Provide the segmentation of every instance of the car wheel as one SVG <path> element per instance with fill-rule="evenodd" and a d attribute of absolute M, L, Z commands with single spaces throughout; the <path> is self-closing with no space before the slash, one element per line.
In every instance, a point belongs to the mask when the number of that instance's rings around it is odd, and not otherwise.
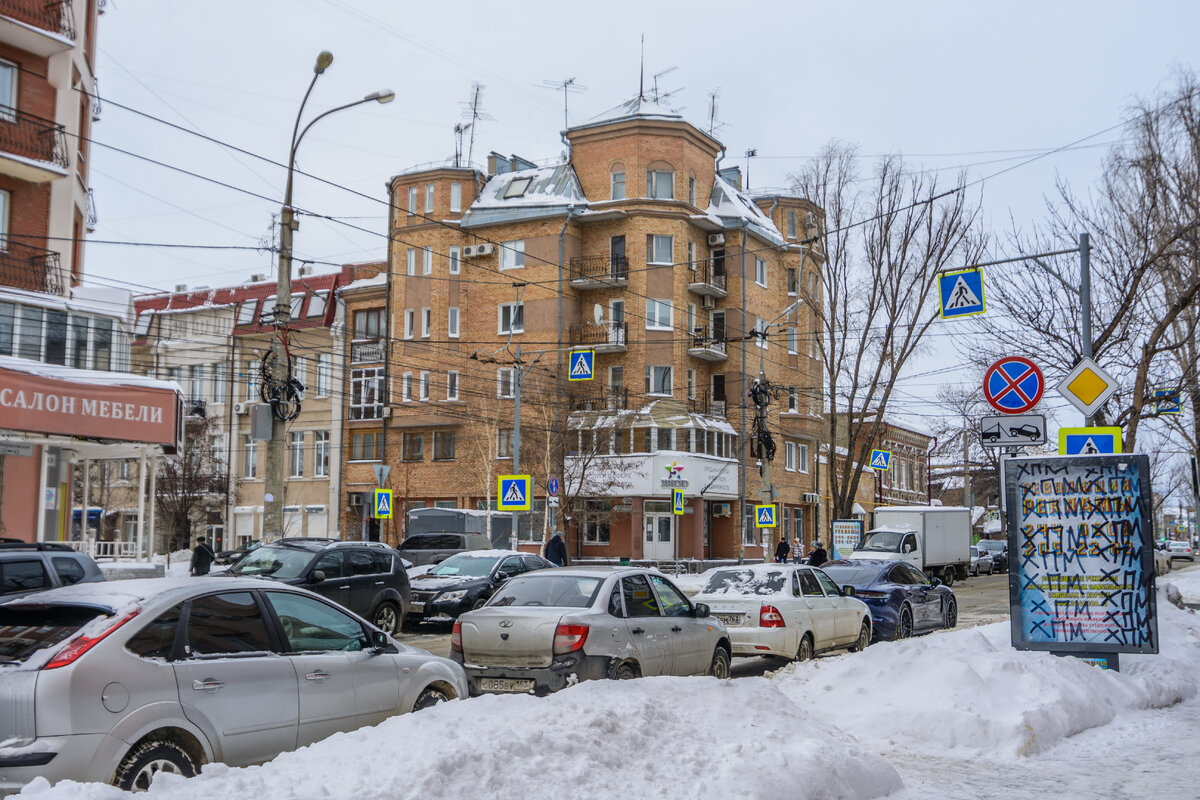
<path fill-rule="evenodd" d="M 955 598 L 950 598 L 945 612 L 944 623 L 945 628 L 951 629 L 957 626 L 957 607 Z"/>
<path fill-rule="evenodd" d="M 860 652 L 866 649 L 870 645 L 871 635 L 869 625 L 865 620 L 860 628 L 860 632 L 854 644 L 849 647 L 849 652 Z"/>
<path fill-rule="evenodd" d="M 374 614 L 372 621 L 375 626 L 390 636 L 394 636 L 399 632 L 400 624 L 400 615 L 397 606 L 392 601 L 385 601 L 379 605 Z"/>
<path fill-rule="evenodd" d="M 814 648 L 812 637 L 807 633 L 803 635 L 794 660 L 800 662 L 807 661 L 813 658 Z"/>
<path fill-rule="evenodd" d="M 910 608 L 907 606 L 902 607 L 896 629 L 895 640 L 910 638 L 913 633 L 913 620 Z"/>
<path fill-rule="evenodd" d="M 955 570 L 953 566 L 948 566 L 942 570 L 942 580 L 944 585 L 949 586 L 953 585 L 955 578 Z"/>
<path fill-rule="evenodd" d="M 488 598 L 479 598 L 471 605 L 471 610 L 476 610 L 482 608 L 486 603 Z"/>
<path fill-rule="evenodd" d="M 145 791 L 149 789 L 154 778 L 160 773 L 169 773 L 181 775 L 185 777 L 194 777 L 198 771 L 198 766 L 181 745 L 169 740 L 151 739 L 136 746 L 127 754 L 115 773 L 113 784 L 124 791 Z"/>
<path fill-rule="evenodd" d="M 731 657 L 729 651 L 722 646 L 718 646 L 715 650 L 708 672 L 710 676 L 720 679 L 728 679 L 730 676 L 730 669 Z"/>
<path fill-rule="evenodd" d="M 611 666 L 608 677 L 612 680 L 630 680 L 639 678 L 638 669 L 634 663 L 630 661 L 623 661 Z"/>
<path fill-rule="evenodd" d="M 413 710 L 416 711 L 435 706 L 440 703 L 447 702 L 453 698 L 447 693 L 439 689 L 432 686 L 427 686 L 418 696 L 414 704 Z"/>

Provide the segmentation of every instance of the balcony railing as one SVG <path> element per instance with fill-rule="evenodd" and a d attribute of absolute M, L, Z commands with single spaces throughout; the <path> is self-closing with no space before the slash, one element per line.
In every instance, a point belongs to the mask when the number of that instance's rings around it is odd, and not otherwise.
<path fill-rule="evenodd" d="M 71 0 L 45 0 L 45 2 L 23 2 L 19 0 L 0 0 L 0 14 L 61 35 L 73 40 L 76 38 L 75 22 Z"/>
<path fill-rule="evenodd" d="M 692 334 L 692 340 L 688 351 L 690 355 L 706 360 L 721 361 L 727 359 L 727 347 L 724 329 L 710 330 L 707 326 L 695 327 Z"/>
<path fill-rule="evenodd" d="M 383 341 L 378 341 L 355 342 L 351 344 L 351 363 L 371 363 L 384 361 L 385 348 Z"/>
<path fill-rule="evenodd" d="M 63 127 L 55 122 L 31 115 L 9 106 L 0 105 L 0 150 L 34 160 L 56 164 L 64 169 L 68 168 L 68 160 L 65 133 Z"/>
<path fill-rule="evenodd" d="M 627 348 L 627 327 L 625 322 L 610 322 L 606 321 L 598 323 L 587 323 L 571 326 L 569 332 L 570 347 L 591 347 L 599 353 L 618 353 L 625 352 Z"/>
<path fill-rule="evenodd" d="M 726 297 L 726 284 L 725 261 L 724 257 L 709 259 L 704 259 L 689 263 L 689 290 L 698 294 L 716 297 Z"/>
<path fill-rule="evenodd" d="M 606 389 L 590 390 L 580 390 L 572 393 L 569 398 L 571 411 L 609 411 L 624 410 L 628 408 L 628 391 L 623 387 L 610 387 Z"/>
<path fill-rule="evenodd" d="M 22 289 L 53 294 L 62 294 L 64 290 L 64 277 L 62 273 L 59 253 L 10 241 L 0 240 L 0 271 L 0 284 Z"/>
<path fill-rule="evenodd" d="M 625 256 L 603 255 L 572 258 L 569 265 L 570 283 L 576 288 L 596 288 L 626 285 L 628 278 L 628 260 Z"/>
<path fill-rule="evenodd" d="M 704 391 L 697 394 L 696 398 L 688 398 L 687 403 L 689 412 L 702 415 L 723 418 L 726 416 L 726 402 L 724 398 L 718 399 L 713 399 L 708 391 Z"/>

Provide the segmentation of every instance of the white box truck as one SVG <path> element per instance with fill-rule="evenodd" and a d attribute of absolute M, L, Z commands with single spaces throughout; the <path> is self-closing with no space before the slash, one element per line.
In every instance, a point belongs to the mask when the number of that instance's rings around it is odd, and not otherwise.
<path fill-rule="evenodd" d="M 964 507 L 936 506 L 882 506 L 875 509 L 873 527 L 864 535 L 850 557 L 908 561 L 927 575 L 937 577 L 950 586 L 956 578 L 966 579 L 970 565 L 971 527 L 971 510 Z"/>

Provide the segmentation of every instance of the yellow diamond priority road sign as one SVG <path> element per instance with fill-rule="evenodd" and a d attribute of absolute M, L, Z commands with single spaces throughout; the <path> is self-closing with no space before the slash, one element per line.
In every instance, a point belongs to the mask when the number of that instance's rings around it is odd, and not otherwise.
<path fill-rule="evenodd" d="M 1076 365 L 1056 387 L 1058 392 L 1062 395 L 1086 416 L 1092 416 L 1108 400 L 1118 387 L 1114 378 L 1107 373 L 1095 362 L 1089 358 L 1083 358 Z"/>

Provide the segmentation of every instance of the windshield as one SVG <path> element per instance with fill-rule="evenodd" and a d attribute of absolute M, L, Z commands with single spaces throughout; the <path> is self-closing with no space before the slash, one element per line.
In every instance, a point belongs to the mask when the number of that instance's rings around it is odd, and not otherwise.
<path fill-rule="evenodd" d="M 430 574 L 441 576 L 454 576 L 483 577 L 488 576 L 500 558 L 495 556 L 483 557 L 460 555 L 456 555 L 445 560 L 432 570 Z"/>
<path fill-rule="evenodd" d="M 782 591 L 786 582 L 785 570 L 777 569 L 759 571 L 746 569 L 724 569 L 713 572 L 701 593 L 710 594 L 772 595 Z"/>
<path fill-rule="evenodd" d="M 997 540 L 981 540 L 976 545 L 978 548 L 992 552 L 1002 552 L 1006 546 L 1005 542 Z"/>
<path fill-rule="evenodd" d="M 901 542 L 905 534 L 901 532 L 887 531 L 869 532 L 855 550 L 864 551 L 889 552 L 899 552 Z"/>
<path fill-rule="evenodd" d="M 549 574 L 517 577 L 507 582 L 493 597 L 488 606 L 537 606 L 585 608 L 590 606 L 602 579 L 589 576 L 566 576 Z"/>
<path fill-rule="evenodd" d="M 879 571 L 879 566 L 867 566 L 855 565 L 833 566 L 828 563 L 822 565 L 822 570 L 840 586 L 850 585 L 859 586 L 865 586 L 873 582 Z"/>
<path fill-rule="evenodd" d="M 57 605 L 19 608 L 0 607 L 0 664 L 21 664 L 38 650 L 59 644 L 76 633 L 83 625 L 100 616 L 110 616 L 105 612 L 95 608 Z"/>
<path fill-rule="evenodd" d="M 302 577 L 315 554 L 309 549 L 284 546 L 262 546 L 252 551 L 228 571 L 231 573 L 244 576 L 265 576 L 277 579 L 286 580 Z"/>

